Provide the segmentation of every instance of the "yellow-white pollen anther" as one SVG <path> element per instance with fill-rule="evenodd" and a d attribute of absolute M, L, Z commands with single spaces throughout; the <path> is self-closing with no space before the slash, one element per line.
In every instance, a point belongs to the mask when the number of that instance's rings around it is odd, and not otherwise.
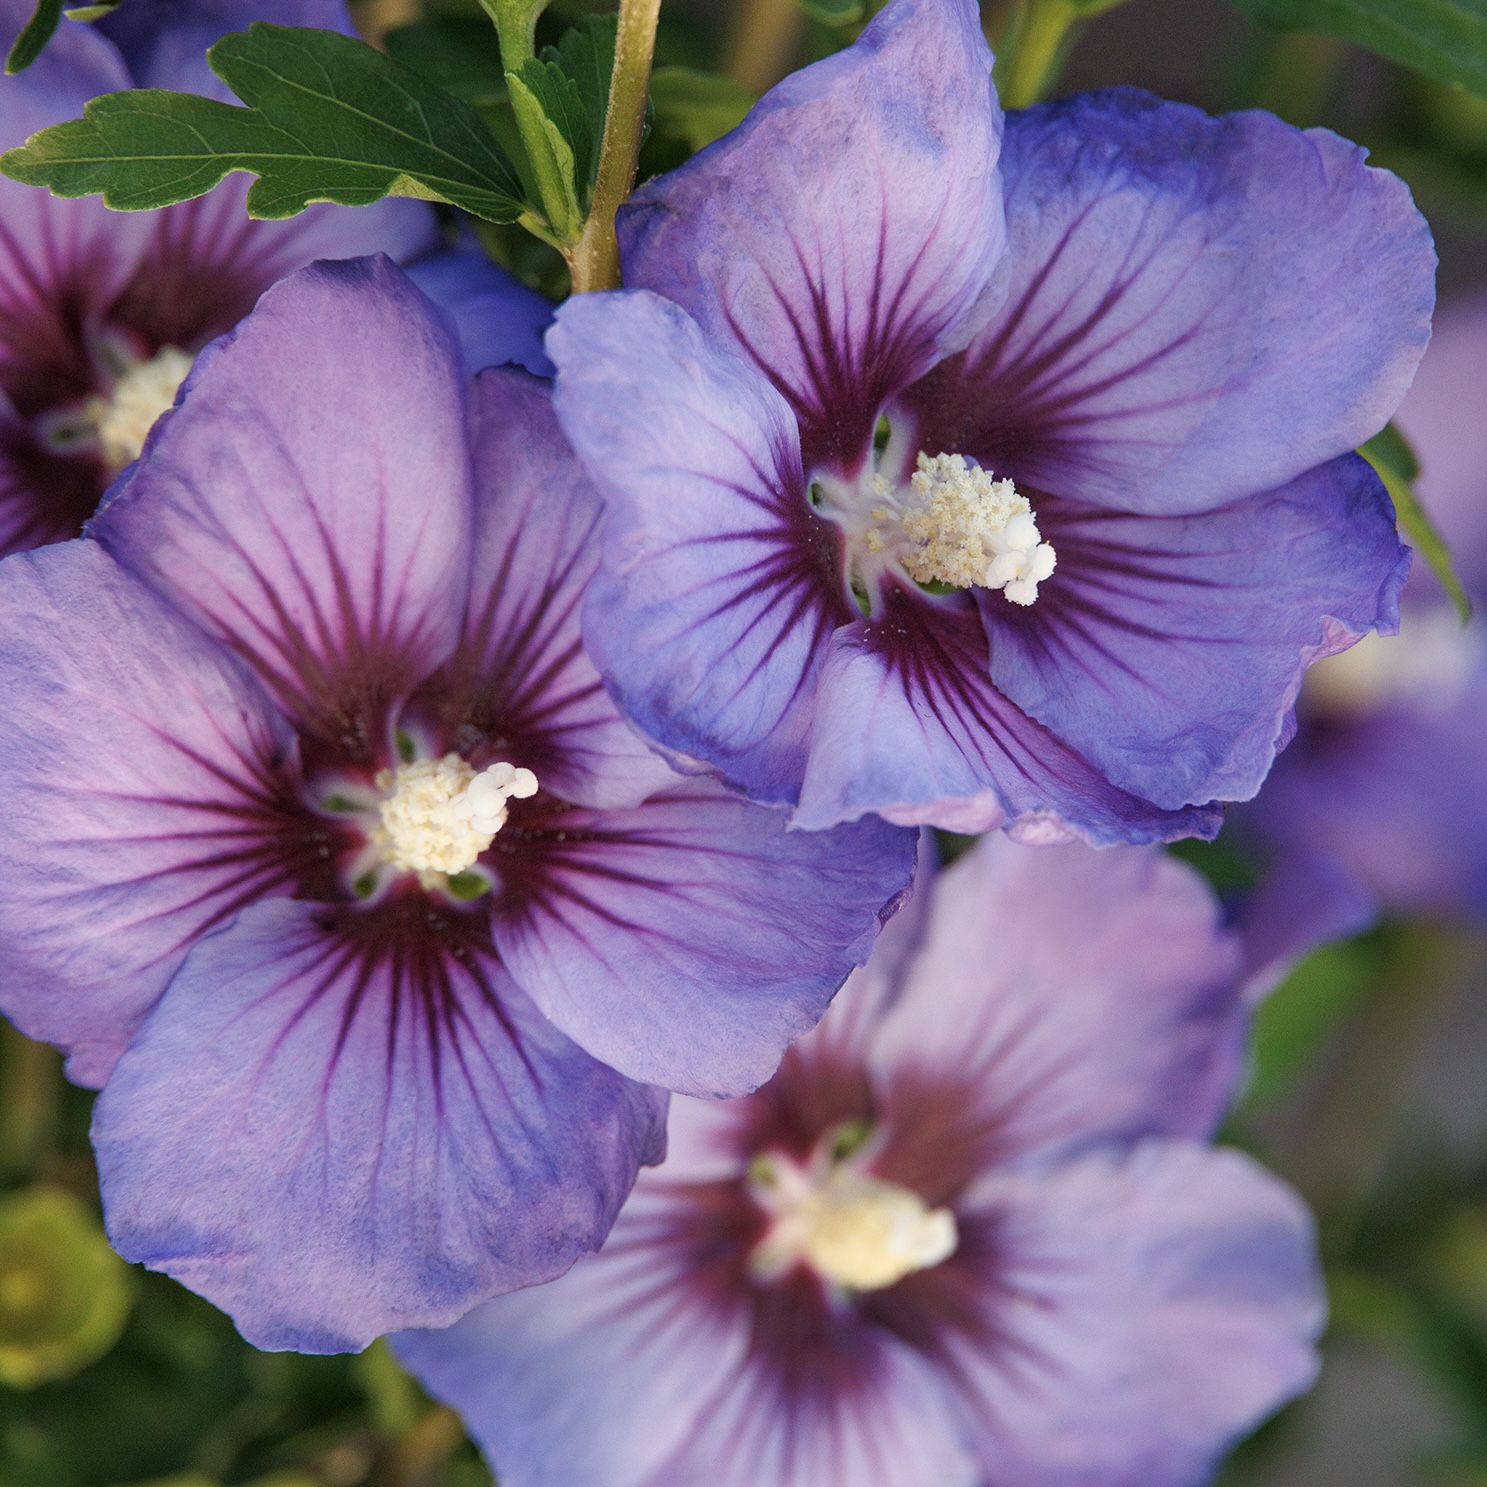
<path fill-rule="evenodd" d="M 1052 575 L 1056 560 L 1054 549 L 1041 539 L 1030 504 L 1008 479 L 994 480 L 992 474 L 957 454 L 927 455 L 921 452 L 910 482 L 911 493 L 898 520 L 912 544 L 902 556 L 904 570 L 917 582 L 1000 589 L 1011 602 L 1028 606 L 1036 600 L 1038 584 Z"/>
<path fill-rule="evenodd" d="M 509 798 L 527 798 L 537 793 L 538 781 L 532 772 L 501 761 L 478 773 L 455 752 L 438 759 L 418 760 L 378 774 L 375 783 L 386 793 L 380 808 L 380 826 L 370 834 L 385 858 L 397 869 L 427 873 L 457 874 L 471 868 L 506 822 Z"/>
<path fill-rule="evenodd" d="M 754 1162 L 749 1181 L 749 1194 L 772 1217 L 772 1223 L 749 1257 L 754 1278 L 771 1282 L 803 1262 L 828 1281 L 847 1289 L 872 1290 L 889 1287 L 913 1272 L 938 1265 L 953 1253 L 959 1240 L 955 1217 L 949 1209 L 930 1209 L 919 1195 L 905 1187 L 861 1172 L 848 1163 L 803 1168 L 781 1153 L 772 1153 Z"/>
<path fill-rule="evenodd" d="M 121 374 L 108 397 L 93 399 L 89 412 L 96 423 L 103 460 L 115 473 L 139 457 L 148 434 L 159 416 L 172 406 L 175 396 L 191 367 L 194 358 L 174 346 L 164 346 L 151 359 L 131 365 Z"/>

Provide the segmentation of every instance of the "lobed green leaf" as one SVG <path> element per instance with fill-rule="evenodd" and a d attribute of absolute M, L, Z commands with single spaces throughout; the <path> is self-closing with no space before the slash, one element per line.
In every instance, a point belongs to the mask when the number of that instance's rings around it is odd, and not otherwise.
<path fill-rule="evenodd" d="M 160 89 L 105 94 L 87 103 L 83 118 L 41 132 L 0 158 L 4 174 L 69 198 L 102 192 L 106 204 L 125 211 L 154 208 L 200 196 L 234 170 L 260 177 L 248 194 L 248 213 L 259 218 L 290 217 L 317 200 L 360 206 L 392 194 L 448 202 L 490 221 L 514 221 L 524 209 L 517 174 L 475 109 L 360 41 L 331 32 L 254 23 L 246 33 L 230 33 L 211 47 L 207 60 L 248 108 Z"/>

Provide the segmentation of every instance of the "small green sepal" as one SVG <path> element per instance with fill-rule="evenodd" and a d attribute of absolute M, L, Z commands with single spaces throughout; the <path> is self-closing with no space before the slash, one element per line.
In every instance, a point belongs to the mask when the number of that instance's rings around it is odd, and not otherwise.
<path fill-rule="evenodd" d="M 1463 624 L 1469 621 L 1472 611 L 1470 600 L 1454 568 L 1448 546 L 1420 504 L 1412 486 L 1420 471 L 1418 460 L 1407 441 L 1394 425 L 1390 424 L 1359 448 L 1358 453 L 1371 464 L 1382 480 L 1393 502 L 1401 534 L 1431 567 L 1451 600 Z"/>
<path fill-rule="evenodd" d="M 483 874 L 470 870 L 448 875 L 447 890 L 452 897 L 462 902 L 474 901 L 492 888 L 492 884 Z"/>

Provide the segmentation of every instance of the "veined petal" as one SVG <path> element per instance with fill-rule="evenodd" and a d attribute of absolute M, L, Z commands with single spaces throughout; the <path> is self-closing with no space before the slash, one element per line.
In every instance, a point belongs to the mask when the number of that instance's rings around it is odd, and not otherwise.
<path fill-rule="evenodd" d="M 198 360 L 175 410 L 157 424 L 144 454 L 94 521 L 93 533 L 125 565 L 252 664 L 302 730 L 371 757 L 389 705 L 450 654 L 467 595 L 472 499 L 461 357 L 452 331 L 419 291 L 385 258 L 316 264 L 277 284 L 236 332 Z"/>
<path fill-rule="evenodd" d="M 752 359 L 788 399 L 801 425 L 807 470 L 822 465 L 855 471 L 868 452 L 877 415 L 885 402 L 970 334 L 962 320 L 986 290 L 1005 247 L 998 160 L 1001 119 L 990 81 L 991 58 L 970 0 L 898 0 L 884 8 L 851 47 L 792 75 L 769 92 L 737 130 L 637 192 L 619 218 L 625 283 L 665 294 L 685 307 L 712 337 Z"/>
<path fill-rule="evenodd" d="M 836 569 L 837 533 L 807 503 L 794 416 L 778 393 L 742 360 L 711 345 L 687 313 L 652 293 L 580 295 L 563 305 L 547 346 L 559 369 L 556 404 L 562 424 L 606 500 L 601 566 L 589 593 L 585 641 L 621 707 L 645 733 L 679 756 L 705 758 L 760 800 L 793 801 L 803 768 L 816 679 L 832 629 L 848 617 Z"/>
<path fill-rule="evenodd" d="M 665 1095 L 626 1081 L 576 1049 L 532 1007 L 489 955 L 480 914 L 433 916 L 417 890 L 369 909 L 276 901 L 257 904 L 194 950 L 114 1071 L 95 1111 L 94 1133 L 109 1238 L 124 1256 L 171 1274 L 223 1307 L 256 1346 L 321 1352 L 357 1349 L 394 1327 L 447 1325 L 494 1293 L 550 1279 L 602 1241 L 642 1162 L 658 1158 L 664 1133 Z"/>
<path fill-rule="evenodd" d="M 444 1333 L 405 1334 L 393 1344 L 401 1359 L 438 1395 L 459 1409 L 508 1487 L 843 1487 L 977 1487 L 981 1474 L 960 1443 L 934 1373 L 906 1346 L 788 1285 L 755 1289 L 745 1277 L 739 1224 L 750 1222 L 722 1183 L 701 1189 L 644 1175 L 603 1251 L 552 1285 L 496 1299 Z"/>
<path fill-rule="evenodd" d="M 1376 628 L 1392 631 L 1398 624 L 1398 599 L 1411 558 L 1396 536 L 1393 508 L 1377 475 L 1363 459 L 1349 453 L 1275 490 L 1194 516 L 1146 517 L 1049 500 L 1037 508 L 1041 529 L 1058 554 L 1058 568 L 1033 605 L 1019 609 L 989 590 L 978 595 L 990 642 L 991 676 L 1004 695 L 1088 758 L 1113 783 L 1169 809 L 1213 799 L 1246 799 L 1255 792 L 1293 728 L 1291 712 L 1306 666 Z"/>
<path fill-rule="evenodd" d="M 1326 1313 L 1309 1215 L 1297 1197 L 1241 1152 L 1154 1138 L 1127 1157 L 1107 1151 L 1024 1179 L 995 1174 L 963 1217 L 962 1232 L 984 1225 L 991 1235 L 997 1283 L 964 1291 L 976 1309 L 944 1317 L 934 1348 L 961 1398 L 964 1427 L 990 1480 L 1030 1487 L 1187 1487 L 1207 1479 L 1226 1447 L 1311 1383 L 1319 1365 L 1314 1343 Z"/>
<path fill-rule="evenodd" d="M 861 622 L 836 632 L 820 680 L 810 757 L 794 824 L 815 831 L 873 811 L 902 824 L 931 824 L 962 832 L 982 832 L 1005 825 L 1021 840 L 1045 844 L 1082 838 L 1096 844 L 1157 841 L 1216 833 L 1221 819 L 1213 807 L 1169 811 L 1111 785 L 1095 768 L 999 693 L 987 674 L 984 629 L 969 604 L 930 607 L 918 597 L 892 591 L 882 622 Z"/>
<path fill-rule="evenodd" d="M 1202 512 L 1283 484 L 1360 444 L 1382 426 L 1400 401 L 1428 340 L 1435 260 L 1428 229 L 1396 177 L 1363 165 L 1365 152 L 1324 130 L 1298 131 L 1259 111 L 1212 119 L 1195 109 L 1124 89 L 1076 97 L 1009 116 L 1004 154 L 1011 282 L 1003 306 L 964 353 L 943 363 L 908 394 L 924 449 L 960 451 L 1018 482 L 1055 495 L 1123 510 L 1162 513 Z"/>
<path fill-rule="evenodd" d="M 496 839 L 490 858 L 500 878 L 493 914 L 495 940 L 503 961 L 540 1008 L 582 1047 L 632 1078 L 701 1096 L 738 1095 L 768 1078 L 788 1043 L 815 1024 L 852 968 L 866 960 L 879 926 L 910 880 L 915 836 L 872 819 L 825 835 L 787 831 L 784 813 L 744 802 L 710 781 L 701 780 L 660 793 L 633 810 L 600 812 L 575 809 L 550 823 L 540 836 L 511 830 Z"/>
<path fill-rule="evenodd" d="M 476 242 L 463 242 L 456 247 L 434 253 L 406 266 L 412 281 L 451 315 L 458 330 L 468 366 L 476 370 L 515 362 L 537 377 L 552 377 L 555 369 L 543 348 L 542 337 L 554 317 L 554 304 L 494 264 Z"/>
<path fill-rule="evenodd" d="M 909 966 L 903 990 L 875 1031 L 868 1060 L 880 1118 L 892 1136 L 879 1169 L 937 1204 L 953 1200 L 962 1184 L 990 1165 L 1151 1134 L 1207 1136 L 1222 1116 L 1235 1080 L 1245 1026 L 1239 937 L 1224 928 L 1217 900 L 1196 872 L 1154 848 L 1026 847 L 994 834 L 985 838 L 936 879 L 924 943 Z"/>
<path fill-rule="evenodd" d="M 544 788 L 572 803 L 600 808 L 633 806 L 679 778 L 619 715 L 582 643 L 579 608 L 597 561 L 601 502 L 558 427 L 548 386 L 518 371 L 491 369 L 477 379 L 473 441 L 477 511 L 469 612 L 456 654 L 425 691 L 426 705 L 442 710 L 445 736 L 459 739 L 465 752 L 482 763 L 485 749 L 495 747 L 506 761 L 534 767 Z"/>
<path fill-rule="evenodd" d="M 71 1055 L 68 1074 L 79 1083 L 98 1086 L 198 935 L 260 894 L 292 891 L 297 861 L 288 830 L 298 819 L 284 780 L 293 777 L 293 739 L 252 678 L 87 540 L 8 558 L 0 568 L 0 666 L 7 679 L 0 738 L 7 767 L 0 775 L 0 878 L 0 955 L 7 970 L 0 987 L 5 1013 L 30 1035 L 56 1043 Z M 303 832 L 303 849 L 312 857 L 334 837 Z"/>

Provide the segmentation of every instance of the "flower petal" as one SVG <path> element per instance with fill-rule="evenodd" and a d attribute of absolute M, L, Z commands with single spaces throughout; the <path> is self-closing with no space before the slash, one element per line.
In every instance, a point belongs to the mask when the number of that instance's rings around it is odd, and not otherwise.
<path fill-rule="evenodd" d="M 1305 667 L 1374 628 L 1398 628 L 1398 598 L 1411 558 L 1396 536 L 1393 508 L 1376 473 L 1357 455 L 1346 455 L 1272 492 L 1195 516 L 1138 516 L 1050 500 L 1039 507 L 1037 520 L 1058 554 L 1058 568 L 1033 605 L 1019 609 L 991 590 L 978 593 L 991 645 L 991 678 L 1008 698 L 1080 752 L 1115 784 L 1170 809 L 1217 798 L 1242 799 L 1253 795 L 1292 729 L 1291 712 Z"/>
<path fill-rule="evenodd" d="M 472 503 L 461 354 L 445 321 L 390 262 L 380 258 L 312 266 L 277 284 L 235 333 L 197 361 L 175 411 L 158 423 L 144 454 L 96 518 L 92 531 L 119 560 L 250 661 L 303 731 L 370 751 L 389 704 L 447 656 L 455 641 L 467 588 Z"/>
<path fill-rule="evenodd" d="M 1286 853 L 1324 857 L 1376 902 L 1400 914 L 1487 914 L 1487 695 L 1487 667 L 1479 666 L 1459 696 L 1443 705 L 1396 703 L 1366 717 L 1313 721 L 1281 756 L 1262 790 L 1243 811 L 1240 821 Z"/>
<path fill-rule="evenodd" d="M 459 1409 L 506 1487 L 831 1487 L 977 1487 L 982 1478 L 956 1437 L 942 1388 L 912 1350 L 845 1315 L 831 1316 L 813 1296 L 802 1309 L 788 1286 L 756 1291 L 743 1276 L 726 1209 L 714 1215 L 699 1191 L 643 1176 L 604 1250 L 554 1284 L 499 1298 L 443 1333 L 404 1334 L 393 1343 L 400 1358 L 439 1396 Z"/>
<path fill-rule="evenodd" d="M 934 606 L 900 592 L 891 596 L 883 621 L 846 626 L 834 635 L 820 682 L 809 761 L 794 824 L 815 831 L 873 811 L 902 824 L 930 824 L 972 834 L 1005 825 L 1021 840 L 1043 843 L 1083 838 L 1096 844 L 1156 841 L 1216 833 L 1221 817 L 1209 807 L 1167 811 L 1113 786 L 1087 762 L 1007 700 L 987 677 L 984 629 L 970 606 Z"/>
<path fill-rule="evenodd" d="M 1487 596 L 1487 522 L 1483 516 L 1483 500 L 1487 485 L 1487 417 L 1484 412 L 1484 391 L 1487 387 L 1487 296 L 1479 290 L 1469 298 L 1445 305 L 1435 317 L 1430 347 L 1398 412 L 1398 425 L 1420 456 L 1421 471 L 1415 489 L 1449 546 L 1456 569 L 1466 587 L 1478 596 Z M 1412 574 L 1412 589 L 1418 585 L 1436 602 L 1440 602 L 1440 587 L 1425 563 Z"/>
<path fill-rule="evenodd" d="M 834 572 L 835 532 L 806 502 L 794 416 L 768 382 L 735 357 L 710 345 L 688 314 L 654 294 L 638 293 L 580 295 L 563 306 L 547 346 L 559 369 L 555 406 L 566 431 L 606 500 L 601 566 L 591 588 L 585 623 L 585 642 L 621 707 L 645 733 L 679 756 L 705 758 L 759 799 L 793 801 L 802 770 L 817 673 L 832 629 L 848 617 Z"/>
<path fill-rule="evenodd" d="M 789 77 L 765 96 L 740 127 L 681 167 L 641 188 L 620 215 L 625 284 L 655 290 L 682 304 L 720 343 L 734 346 L 766 372 L 794 409 L 802 428 L 806 465 L 856 469 L 867 454 L 880 407 L 969 333 L 960 324 L 987 287 L 1004 249 L 1004 229 L 997 161 L 1001 121 L 989 75 L 991 62 L 975 6 L 966 0 L 898 0 L 880 12 L 854 45 Z"/>
<path fill-rule="evenodd" d="M 851 968 L 866 960 L 876 932 L 911 878 L 916 837 L 874 819 L 826 835 L 787 831 L 785 814 L 740 800 L 708 780 L 664 791 L 630 811 L 572 811 L 530 846 L 498 837 L 492 857 L 502 879 L 493 913 L 496 945 L 512 974 L 545 1013 L 582 1047 L 632 1078 L 705 1097 L 743 1093 L 769 1077 L 788 1043 L 816 1023 Z"/>
<path fill-rule="evenodd" d="M 1226 1448 L 1281 1404 L 1310 1386 L 1318 1366 L 1314 1343 L 1326 1312 L 1309 1214 L 1294 1195 L 1244 1154 L 1180 1141 L 1151 1140 L 1126 1157 L 1100 1152 L 1048 1174 L 988 1181 L 982 1212 L 993 1233 L 997 1284 L 966 1293 L 980 1303 L 980 1315 L 947 1318 L 937 1340 L 944 1367 L 963 1392 L 965 1429 L 991 1479 L 1031 1487 L 1187 1487 L 1206 1480 Z"/>
<path fill-rule="evenodd" d="M 0 881 L 0 941 L 6 972 L 0 987 L 5 1012 L 29 1035 L 55 1042 L 71 1055 L 68 1073 L 78 1083 L 98 1086 L 198 934 L 260 892 L 284 891 L 285 862 L 273 843 L 288 808 L 275 764 L 292 755 L 292 739 L 252 678 L 88 540 L 10 558 L 0 565 L 0 669 L 6 677 L 6 703 L 0 711 L 0 749 L 9 763 L 0 776 Z"/>
<path fill-rule="evenodd" d="M 1428 340 L 1435 260 L 1428 229 L 1400 180 L 1363 165 L 1365 152 L 1323 130 L 1299 131 L 1260 111 L 1211 119 L 1196 109 L 1124 89 L 1076 97 L 1009 116 L 1004 154 L 1011 282 L 1007 300 L 965 353 L 940 365 L 906 399 L 919 418 L 921 448 L 959 451 L 1037 491 L 1123 510 L 1162 513 L 1203 512 L 1284 483 L 1356 446 L 1380 428 L 1400 401 Z"/>
<path fill-rule="evenodd" d="M 120 6 L 96 25 L 118 48 L 131 71 L 134 87 L 163 87 L 200 93 L 230 103 L 240 102 L 208 66 L 205 56 L 206 49 L 228 31 L 243 30 L 254 20 L 289 26 L 308 26 L 354 34 L 344 5 L 338 0 L 151 0 L 150 5 Z"/>
<path fill-rule="evenodd" d="M 1247 1004 L 1256 1005 L 1278 985 L 1301 958 L 1319 946 L 1363 932 L 1375 922 L 1378 911 L 1375 902 L 1342 865 L 1319 854 L 1290 851 L 1268 864 L 1262 879 L 1241 908 L 1236 924 L 1244 944 L 1244 994 Z M 1486 832 L 1477 840 L 1487 840 Z"/>
<path fill-rule="evenodd" d="M 408 266 L 408 275 L 418 287 L 451 315 L 457 327 L 468 366 L 474 370 L 511 363 L 518 364 L 536 376 L 551 377 L 555 371 L 542 346 L 542 336 L 553 319 L 554 304 L 494 264 L 477 244 L 468 242 L 442 252 L 432 254 Z"/>
<path fill-rule="evenodd" d="M 415 889 L 404 900 L 339 910 L 282 900 L 252 905 L 233 926 L 197 946 L 115 1070 L 95 1110 L 94 1135 L 110 1239 L 124 1256 L 175 1276 L 225 1309 L 255 1346 L 320 1352 L 356 1349 L 393 1327 L 446 1325 L 497 1292 L 550 1279 L 601 1242 L 643 1161 L 658 1159 L 664 1128 L 665 1095 L 624 1080 L 580 1052 L 539 1015 L 480 946 L 481 925 L 429 927 L 427 900 Z"/>
<path fill-rule="evenodd" d="M 481 763 L 484 749 L 499 740 L 502 759 L 535 770 L 543 788 L 575 804 L 601 808 L 634 806 L 678 777 L 618 714 L 582 644 L 580 604 L 597 561 L 601 502 L 557 425 L 549 387 L 518 371 L 491 369 L 477 378 L 473 438 L 477 511 L 469 612 L 456 656 L 426 690 L 427 704 L 444 711 L 444 736 L 461 739 L 464 751 Z"/>
<path fill-rule="evenodd" d="M 874 1035 L 869 1063 L 882 1122 L 894 1136 L 882 1170 L 937 1203 L 951 1200 L 960 1184 L 990 1164 L 1149 1134 L 1208 1135 L 1230 1099 L 1242 1051 L 1246 1012 L 1240 992 L 1241 949 L 1237 936 L 1223 928 L 1219 904 L 1196 872 L 1153 848 L 1028 847 L 990 835 L 937 878 L 923 946 L 909 967 L 903 992 Z"/>

